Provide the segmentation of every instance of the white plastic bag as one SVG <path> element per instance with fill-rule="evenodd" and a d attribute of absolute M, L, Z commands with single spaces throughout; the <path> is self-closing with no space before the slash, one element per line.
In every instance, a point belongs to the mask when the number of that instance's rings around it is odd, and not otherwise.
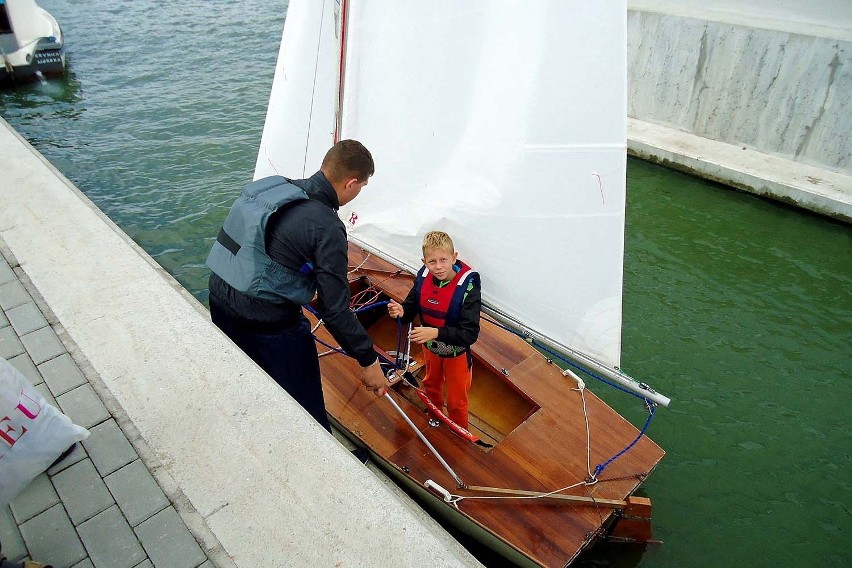
<path fill-rule="evenodd" d="M 71 445 L 88 437 L 89 431 L 72 423 L 69 418 L 47 402 L 19 371 L 4 359 L 0 357 L 0 507 L 4 507 L 37 476 L 46 469 Z"/>

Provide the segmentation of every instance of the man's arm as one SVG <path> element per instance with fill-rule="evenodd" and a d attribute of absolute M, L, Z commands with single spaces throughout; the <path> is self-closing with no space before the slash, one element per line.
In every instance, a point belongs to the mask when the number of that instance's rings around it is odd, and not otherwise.
<path fill-rule="evenodd" d="M 341 226 L 320 230 L 315 239 L 314 271 L 317 282 L 319 312 L 327 329 L 345 352 L 356 359 L 362 367 L 367 367 L 377 360 L 372 341 L 364 328 L 349 307 L 351 296 L 347 277 L 348 261 L 345 231 Z"/>

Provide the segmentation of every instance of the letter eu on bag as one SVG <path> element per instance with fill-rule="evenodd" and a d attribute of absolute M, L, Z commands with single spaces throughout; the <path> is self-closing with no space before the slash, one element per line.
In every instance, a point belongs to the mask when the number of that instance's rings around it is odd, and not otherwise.
<path fill-rule="evenodd" d="M 88 437 L 89 433 L 86 429 L 76 425 L 64 414 L 47 402 L 44 398 L 17 369 L 4 359 L 0 357 L 0 507 L 4 507 L 13 499 L 37 476 L 44 471 L 71 445 Z"/>

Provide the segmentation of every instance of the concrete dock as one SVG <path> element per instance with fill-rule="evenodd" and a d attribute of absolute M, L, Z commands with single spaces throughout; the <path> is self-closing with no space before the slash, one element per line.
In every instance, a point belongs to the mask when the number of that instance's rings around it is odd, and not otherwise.
<path fill-rule="evenodd" d="M 328 566 L 478 566 L 477 560 L 373 466 L 363 467 L 338 440 L 326 432 L 210 322 L 207 310 L 129 238 L 4 121 L 0 120 L 0 160 L 4 178 L 0 192 L 0 354 L 23 372 L 45 396 L 92 435 L 65 460 L 37 478 L 9 507 L 0 511 L 0 541 L 9 559 L 30 558 L 59 567 L 127 568 L 153 566 L 158 568 Z"/>
<path fill-rule="evenodd" d="M 627 61 L 628 105 L 628 152 L 638 157 L 843 221 L 852 223 L 852 139 L 848 135 L 852 125 L 849 103 L 852 98 L 852 4 L 843 0 L 823 0 L 794 6 L 768 0 L 745 3 L 732 0 L 629 0 Z"/>

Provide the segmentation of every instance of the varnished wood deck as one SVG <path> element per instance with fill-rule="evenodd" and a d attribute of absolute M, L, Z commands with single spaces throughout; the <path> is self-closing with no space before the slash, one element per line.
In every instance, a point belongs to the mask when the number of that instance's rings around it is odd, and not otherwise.
<path fill-rule="evenodd" d="M 575 383 L 525 341 L 484 320 L 479 340 L 474 346 L 475 372 L 470 398 L 471 430 L 494 446 L 487 450 L 456 437 L 444 426 L 430 427 L 421 403 L 406 385 L 395 385 L 391 395 L 466 484 L 546 492 L 580 482 L 588 477 L 586 429 L 581 396 Z M 355 361 L 338 353 L 320 358 L 327 410 L 339 424 L 399 472 L 421 486 L 429 478 L 457 495 L 481 496 L 485 493 L 456 488 L 456 483 L 388 401 L 367 393 L 358 380 L 360 369 Z M 526 500 L 462 500 L 460 512 L 542 566 L 565 566 L 594 539 L 613 513 L 610 508 L 574 504 L 550 499 Z M 577 488 L 566 493 L 605 499 L 625 500 L 663 457 L 664 451 L 645 436 L 630 451 L 608 466 L 597 485 Z M 638 430 L 587 389 L 586 404 L 591 434 L 591 468 L 615 455 L 636 437 Z M 355 289 L 363 285 L 365 276 L 387 296 L 402 301 L 414 281 L 377 257 L 370 257 L 350 278 Z M 397 327 L 384 308 L 377 308 L 363 317 L 372 337 L 384 352 L 397 349 Z M 358 267 L 367 256 L 358 248 L 350 245 L 350 264 Z M 322 326 L 315 332 L 324 342 L 335 343 Z M 412 356 L 417 360 L 420 349 L 412 346 Z"/>

